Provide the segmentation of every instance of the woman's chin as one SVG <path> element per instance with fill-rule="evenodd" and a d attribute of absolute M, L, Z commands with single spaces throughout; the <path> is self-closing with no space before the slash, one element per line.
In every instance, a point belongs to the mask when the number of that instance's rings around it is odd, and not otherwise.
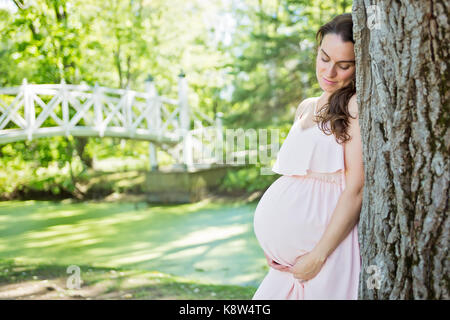
<path fill-rule="evenodd" d="M 326 92 L 331 93 L 335 91 L 337 89 L 335 88 L 330 88 L 330 87 L 325 85 L 321 85 L 322 90 Z"/>

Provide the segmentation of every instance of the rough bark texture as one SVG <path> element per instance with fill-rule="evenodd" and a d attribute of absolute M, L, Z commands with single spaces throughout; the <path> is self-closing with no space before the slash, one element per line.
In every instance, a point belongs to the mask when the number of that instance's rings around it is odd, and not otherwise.
<path fill-rule="evenodd" d="M 449 127 L 449 45 L 450 41 L 449 18 L 449 1 L 443 0 L 423 1 L 386 1 L 354 0 L 352 13 L 354 25 L 355 49 L 357 68 L 357 99 L 360 110 L 360 121 L 365 169 L 365 186 L 363 204 L 358 228 L 362 262 L 360 278 L 359 299 L 449 299 L 449 262 L 448 251 L 450 222 L 448 213 L 450 132 Z M 368 25 L 374 13 L 377 25 Z M 379 276 L 379 287 L 374 281 Z M 376 271 L 368 267 L 375 265 Z"/>

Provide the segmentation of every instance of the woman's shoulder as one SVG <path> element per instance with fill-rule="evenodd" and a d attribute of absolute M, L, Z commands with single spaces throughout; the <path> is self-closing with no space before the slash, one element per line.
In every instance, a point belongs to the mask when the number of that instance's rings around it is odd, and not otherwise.
<path fill-rule="evenodd" d="M 299 107 L 301 106 L 305 106 L 303 107 L 310 105 L 315 102 L 318 98 L 321 98 L 319 97 L 309 97 L 305 99 L 300 102 Z"/>
<path fill-rule="evenodd" d="M 351 116 L 353 117 L 357 117 L 359 114 L 359 110 L 357 102 L 357 95 L 355 94 L 349 99 L 348 106 L 348 110 Z"/>
<path fill-rule="evenodd" d="M 310 97 L 301 101 L 298 106 L 295 115 L 295 120 L 299 118 L 304 112 L 306 110 L 312 106 L 313 106 L 315 102 L 319 97 Z"/>

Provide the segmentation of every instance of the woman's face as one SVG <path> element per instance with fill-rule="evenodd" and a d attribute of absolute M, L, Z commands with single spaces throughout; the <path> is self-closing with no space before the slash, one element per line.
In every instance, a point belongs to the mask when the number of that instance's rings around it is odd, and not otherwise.
<path fill-rule="evenodd" d="M 321 44 L 319 47 L 316 62 L 316 76 L 320 86 L 326 92 L 331 93 L 340 88 L 346 86 L 351 83 L 355 73 L 355 65 L 354 46 L 351 41 L 345 42 L 342 41 L 339 35 L 333 34 L 326 34 L 322 40 Z"/>

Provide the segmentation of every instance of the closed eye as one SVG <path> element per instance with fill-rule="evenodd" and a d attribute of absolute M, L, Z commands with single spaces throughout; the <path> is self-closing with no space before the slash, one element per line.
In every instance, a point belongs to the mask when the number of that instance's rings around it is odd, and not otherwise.
<path fill-rule="evenodd" d="M 341 69 L 345 70 L 349 69 L 349 66 L 343 67 L 340 66 Z M 329 60 L 325 60 L 322 58 L 320 59 L 324 62 L 329 62 Z"/>

